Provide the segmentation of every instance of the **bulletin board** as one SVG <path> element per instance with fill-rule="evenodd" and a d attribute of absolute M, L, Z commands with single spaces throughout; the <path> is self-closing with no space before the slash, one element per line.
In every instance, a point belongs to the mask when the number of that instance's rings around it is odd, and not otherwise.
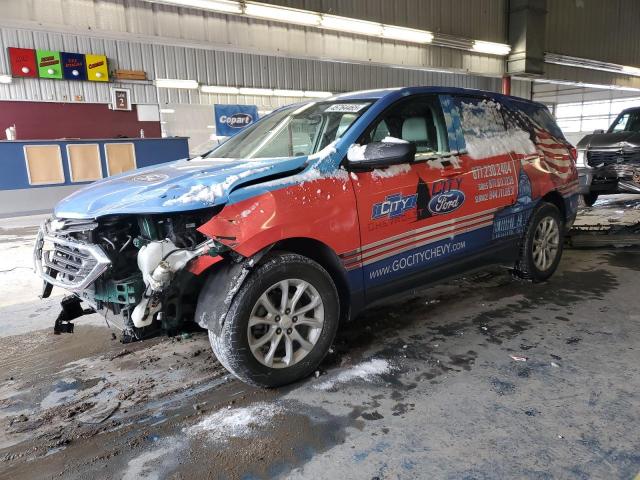
<path fill-rule="evenodd" d="M 34 185 L 63 184 L 65 181 L 60 148 L 58 145 L 25 145 L 23 148 L 29 184 Z"/>
<path fill-rule="evenodd" d="M 137 168 L 135 150 L 133 143 L 104 143 L 105 155 L 107 167 L 107 172 L 109 176 L 114 175 Z"/>
<path fill-rule="evenodd" d="M 94 181 L 102 178 L 102 169 L 100 159 L 99 144 L 70 144 L 66 146 L 69 171 L 70 172 L 71 182 L 79 182 Z"/>

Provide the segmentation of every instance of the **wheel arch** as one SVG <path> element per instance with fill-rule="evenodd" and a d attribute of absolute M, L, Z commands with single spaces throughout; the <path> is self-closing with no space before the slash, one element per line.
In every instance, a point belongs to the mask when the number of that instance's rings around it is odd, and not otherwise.
<path fill-rule="evenodd" d="M 542 197 L 542 201 L 550 203 L 556 206 L 559 210 L 561 214 L 561 217 L 566 224 L 568 220 L 567 211 L 564 199 L 560 193 L 554 190 L 547 193 L 547 194 Z"/>
<path fill-rule="evenodd" d="M 318 240 L 306 237 L 295 237 L 277 241 L 271 248 L 272 251 L 285 251 L 298 254 L 307 257 L 321 265 L 328 272 L 335 284 L 338 292 L 340 308 L 340 316 L 341 322 L 349 319 L 352 313 L 352 294 L 346 271 L 336 253 L 326 244 Z"/>

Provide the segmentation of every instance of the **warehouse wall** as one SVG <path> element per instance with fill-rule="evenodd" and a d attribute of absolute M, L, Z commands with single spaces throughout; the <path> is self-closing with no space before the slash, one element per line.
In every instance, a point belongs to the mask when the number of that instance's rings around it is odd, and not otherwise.
<path fill-rule="evenodd" d="M 188 47 L 212 48 L 299 58 L 335 60 L 416 68 L 443 68 L 480 74 L 501 75 L 504 71 L 504 62 L 500 57 L 447 48 L 419 45 L 238 17 L 209 13 L 193 9 L 176 7 L 133 0 L 3 0 L 0 26 L 35 27 L 74 33 L 109 35 L 118 40 L 138 40 L 147 43 L 165 42 L 173 38 L 172 44 Z M 333 11 L 339 9 L 341 13 L 370 18 L 374 16 L 417 26 L 415 22 L 426 23 L 422 27 L 445 33 L 464 34 L 482 40 L 504 40 L 505 34 L 504 8 L 505 0 L 477 0 L 433 1 L 404 0 L 404 13 L 392 12 L 379 0 L 371 2 L 336 2 L 327 6 Z M 344 10 L 343 4 L 361 5 L 357 10 Z"/>
<path fill-rule="evenodd" d="M 137 69 L 144 70 L 150 78 L 172 78 L 195 79 L 203 84 L 314 90 L 341 92 L 354 90 L 411 85 L 442 85 L 498 91 L 501 85 L 498 78 L 379 66 L 281 57 L 129 41 L 121 41 L 93 36 L 0 27 L 0 73 L 8 73 L 10 69 L 6 50 L 9 46 L 104 54 L 109 58 L 110 68 Z M 216 96 L 202 93 L 198 90 L 156 89 L 151 82 L 119 82 L 108 84 L 58 80 L 16 78 L 10 85 L 0 84 L 0 99 L 56 101 L 71 101 L 79 94 L 84 102 L 110 103 L 110 86 L 122 86 L 132 89 L 133 103 L 181 103 L 210 104 L 217 101 L 228 103 L 255 103 L 262 100 L 254 97 Z M 528 97 L 529 82 L 514 81 L 513 94 Z M 275 100 L 275 107 L 284 100 Z"/>
<path fill-rule="evenodd" d="M 139 137 L 142 128 L 147 138 L 159 138 L 161 133 L 160 123 L 156 121 L 139 121 L 135 105 L 131 111 L 117 111 L 108 109 L 106 105 L 94 104 L 10 101 L 0 101 L 0 133 L 11 125 L 15 125 L 19 140 L 33 139 L 79 138 L 84 139 L 115 138 L 120 136 L 131 137 Z"/>
<path fill-rule="evenodd" d="M 640 66 L 640 43 L 638 39 L 638 23 L 640 19 L 640 2 L 636 0 L 547 0 L 548 10 L 546 36 L 547 51 L 573 56 L 632 66 Z"/>
<path fill-rule="evenodd" d="M 489 41 L 507 43 L 506 20 L 508 0 L 348 0 L 267 0 L 266 3 L 292 7 L 397 25 Z"/>

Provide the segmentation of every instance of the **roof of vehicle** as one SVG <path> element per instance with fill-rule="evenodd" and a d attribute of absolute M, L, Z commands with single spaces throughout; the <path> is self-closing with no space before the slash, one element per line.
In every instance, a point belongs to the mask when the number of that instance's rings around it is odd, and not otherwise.
<path fill-rule="evenodd" d="M 511 101 L 524 102 L 538 106 L 544 106 L 543 104 L 519 97 L 509 96 L 494 92 L 480 90 L 451 87 L 425 86 L 418 86 L 414 87 L 406 87 L 366 90 L 345 93 L 336 95 L 327 100 L 364 100 L 379 99 L 388 95 L 392 95 L 396 94 L 400 96 L 407 95 L 431 93 L 438 94 L 454 94 L 490 96 L 498 100 L 507 100 Z"/>
<path fill-rule="evenodd" d="M 622 110 L 619 115 L 623 115 L 622 114 L 634 111 L 638 111 L 640 110 L 640 106 L 635 106 L 637 107 L 630 107 Z"/>

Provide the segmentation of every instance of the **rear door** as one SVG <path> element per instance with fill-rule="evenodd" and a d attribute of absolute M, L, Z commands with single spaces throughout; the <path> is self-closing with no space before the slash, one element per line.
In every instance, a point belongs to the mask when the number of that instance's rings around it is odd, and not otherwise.
<path fill-rule="evenodd" d="M 451 114 L 460 136 L 459 142 L 462 151 L 460 157 L 469 170 L 467 184 L 472 210 L 493 220 L 491 226 L 482 232 L 488 255 L 496 256 L 503 255 L 506 264 L 514 253 L 512 248 L 526 224 L 526 215 L 518 214 L 522 210 L 516 207 L 519 191 L 523 194 L 522 202 L 530 202 L 531 186 L 528 178 L 520 179 L 521 168 L 517 159 L 519 155 L 527 155 L 535 152 L 535 148 L 526 131 L 509 130 L 505 121 L 505 107 L 490 97 L 472 96 L 454 96 L 450 98 Z"/>

